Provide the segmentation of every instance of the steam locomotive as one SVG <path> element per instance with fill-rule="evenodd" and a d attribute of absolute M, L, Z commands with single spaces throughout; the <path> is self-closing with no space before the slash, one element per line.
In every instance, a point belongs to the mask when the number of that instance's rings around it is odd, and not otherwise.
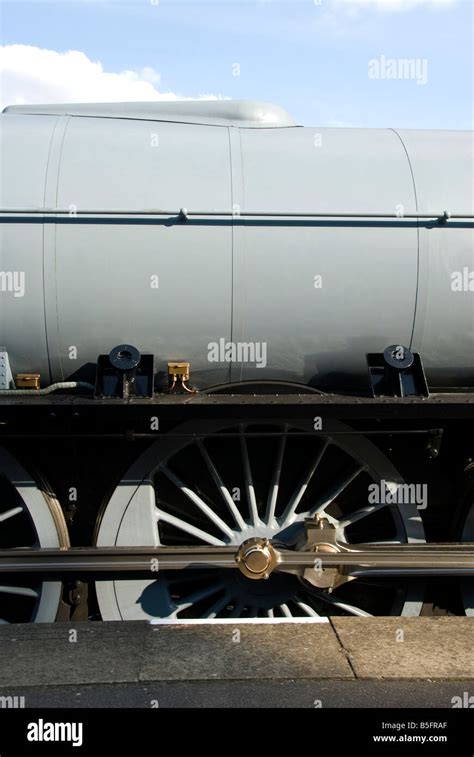
<path fill-rule="evenodd" d="M 473 485 L 474 331 L 473 132 L 301 127 L 280 106 L 249 101 L 12 105 L 0 116 L 1 173 L 0 230 L 0 622 L 51 621 L 57 619 L 162 619 L 179 622 L 195 618 L 298 617 L 337 614 L 474 613 L 474 508 Z"/>

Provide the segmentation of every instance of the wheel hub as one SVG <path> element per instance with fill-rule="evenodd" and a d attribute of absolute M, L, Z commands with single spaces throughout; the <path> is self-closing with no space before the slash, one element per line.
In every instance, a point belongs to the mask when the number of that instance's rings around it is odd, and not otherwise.
<path fill-rule="evenodd" d="M 245 540 L 239 549 L 236 557 L 236 561 L 241 572 L 247 577 L 253 579 L 268 579 L 277 562 L 276 554 L 270 542 L 267 538 L 258 537 Z"/>

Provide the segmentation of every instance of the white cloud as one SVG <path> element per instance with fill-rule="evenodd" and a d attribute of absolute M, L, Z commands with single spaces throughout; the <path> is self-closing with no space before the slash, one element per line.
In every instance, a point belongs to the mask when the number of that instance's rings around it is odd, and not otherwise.
<path fill-rule="evenodd" d="M 146 67 L 140 70 L 125 70 L 117 73 L 104 71 L 102 64 L 98 61 L 91 61 L 84 52 L 74 50 L 59 52 L 26 45 L 0 45 L 0 110 L 7 105 L 19 104 L 79 102 L 149 101 L 199 99 L 213 100 L 222 98 L 216 95 L 198 94 L 194 97 L 185 97 L 172 92 L 161 92 L 157 88 L 160 82 L 160 74 L 151 67 Z"/>

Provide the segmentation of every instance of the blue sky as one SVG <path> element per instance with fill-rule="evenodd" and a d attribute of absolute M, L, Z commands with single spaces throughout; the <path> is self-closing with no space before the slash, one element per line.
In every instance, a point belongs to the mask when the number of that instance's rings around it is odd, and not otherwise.
<path fill-rule="evenodd" d="M 214 96 L 261 99 L 284 105 L 303 125 L 329 125 L 472 128 L 474 92 L 473 84 L 474 42 L 473 0 L 321 0 L 291 0 L 283 3 L 270 0 L 200 0 L 134 0 L 72 0 L 27 2 L 3 0 L 1 42 L 3 48 L 2 103 L 50 100 L 105 99 L 104 91 L 117 99 L 146 99 L 164 94 L 182 97 Z M 376 60 L 381 72 L 390 62 L 402 59 L 413 61 L 412 78 L 370 78 L 368 62 Z M 68 51 L 78 51 L 82 56 L 63 58 Z"/>

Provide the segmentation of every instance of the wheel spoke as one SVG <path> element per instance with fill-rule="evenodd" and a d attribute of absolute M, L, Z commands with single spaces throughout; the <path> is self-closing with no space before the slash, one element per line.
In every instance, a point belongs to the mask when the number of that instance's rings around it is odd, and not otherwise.
<path fill-rule="evenodd" d="M 355 616 L 362 617 L 372 617 L 371 614 L 355 606 L 338 600 L 333 596 L 328 594 L 321 591 L 322 592 L 315 592 L 317 598 L 350 614 Z"/>
<path fill-rule="evenodd" d="M 168 478 L 173 483 L 197 506 L 204 515 L 229 538 L 234 539 L 234 532 L 194 491 L 185 485 L 183 481 L 165 466 L 163 466 L 162 471 Z"/>
<path fill-rule="evenodd" d="M 16 507 L 2 513 L 0 513 L 0 522 L 3 522 L 15 516 L 24 512 L 23 508 L 21 507 Z"/>
<path fill-rule="evenodd" d="M 305 493 L 310 482 L 322 459 L 329 444 L 329 440 L 325 439 L 324 443 L 312 461 L 301 480 L 299 485 L 293 494 L 280 520 L 281 529 L 291 525 L 295 519 L 295 512 L 301 500 Z"/>
<path fill-rule="evenodd" d="M 238 527 L 243 531 L 247 528 L 247 526 L 227 487 L 224 484 L 217 469 L 209 455 L 202 440 L 199 439 L 198 446 L 215 483 L 221 494 L 223 499 L 235 521 Z"/>
<path fill-rule="evenodd" d="M 38 598 L 40 593 L 36 590 L 28 587 L 24 587 L 4 585 L 4 586 L 0 585 L 0 593 L 9 594 L 27 597 Z"/>
<path fill-rule="evenodd" d="M 310 510 L 308 515 L 313 516 L 325 510 L 365 469 L 365 466 L 358 466 L 356 469 L 344 476 L 342 480 L 338 482 L 331 487 L 321 496 Z"/>
<path fill-rule="evenodd" d="M 303 612 L 306 615 L 314 617 L 319 617 L 319 614 L 311 607 L 307 604 L 301 601 L 297 600 L 296 603 L 298 606 Z"/>
<path fill-rule="evenodd" d="M 279 490 L 282 465 L 286 443 L 286 439 L 287 425 L 285 424 L 283 428 L 283 432 L 280 440 L 272 477 L 269 493 L 265 518 L 266 524 L 271 525 L 275 518 L 275 513 Z"/>
<path fill-rule="evenodd" d="M 288 617 L 293 617 L 293 616 L 290 610 L 286 604 L 280 604 L 279 607 L 283 615 L 283 616 Z"/>
<path fill-rule="evenodd" d="M 254 526 L 259 525 L 260 521 L 259 517 L 255 491 L 253 483 L 252 475 L 248 451 L 247 440 L 243 433 L 244 428 L 241 424 L 240 429 L 240 440 L 242 457 L 244 470 L 245 484 L 250 513 L 251 521 Z"/>
<path fill-rule="evenodd" d="M 204 531 L 187 522 L 182 519 L 167 513 L 159 508 L 155 509 L 157 521 L 163 521 L 191 535 L 208 544 L 216 546 L 224 546 L 226 542 L 213 536 L 207 532 Z"/>
<path fill-rule="evenodd" d="M 387 503 L 377 503 L 377 504 L 365 506 L 351 513 L 339 521 L 339 526 L 344 527 L 344 528 L 353 524 L 358 521 L 379 510 L 387 506 Z"/>
<path fill-rule="evenodd" d="M 178 606 L 178 612 L 188 609 L 202 600 L 210 597 L 222 590 L 222 584 L 218 583 L 213 585 L 205 587 L 190 594 L 184 597 L 177 602 Z"/>
<path fill-rule="evenodd" d="M 237 600 L 232 610 L 229 612 L 228 617 L 240 617 L 243 609 L 243 605 L 239 602 Z"/>
<path fill-rule="evenodd" d="M 202 616 L 202 618 L 216 618 L 219 613 L 229 604 L 230 599 L 228 595 L 226 594 L 214 603 Z"/>
<path fill-rule="evenodd" d="M 376 576 L 372 578 L 368 578 L 361 576 L 357 576 L 357 584 L 360 585 L 362 584 L 366 586 L 375 587 L 381 590 L 384 586 L 384 580 L 386 583 L 387 579 L 381 576 L 377 582 Z"/>
<path fill-rule="evenodd" d="M 258 608 L 255 606 L 251 605 L 246 608 L 246 613 L 245 617 L 258 617 Z"/>

